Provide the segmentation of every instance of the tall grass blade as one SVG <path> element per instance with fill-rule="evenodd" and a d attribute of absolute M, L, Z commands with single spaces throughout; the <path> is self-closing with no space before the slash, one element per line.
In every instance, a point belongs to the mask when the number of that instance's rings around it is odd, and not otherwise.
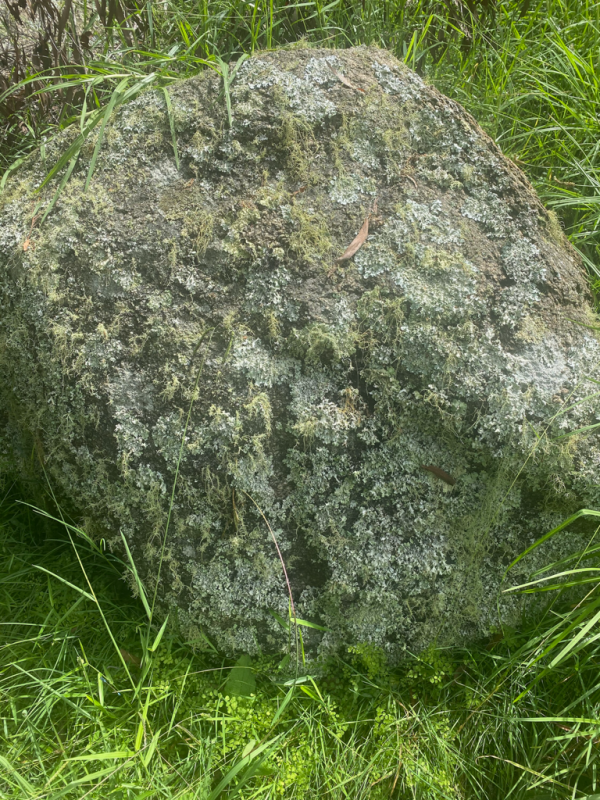
<path fill-rule="evenodd" d="M 169 615 L 167 615 L 152 645 L 147 648 L 151 652 L 155 652 L 157 649 L 161 641 L 165 631 L 169 619 Z"/>
<path fill-rule="evenodd" d="M 4 756 L 0 755 L 0 765 L 2 765 L 8 774 L 12 776 L 22 791 L 26 793 L 26 798 L 34 798 L 37 794 L 36 790 L 20 773 Z"/>
<path fill-rule="evenodd" d="M 112 115 L 115 106 L 119 103 L 127 85 L 130 79 L 125 77 L 117 86 L 112 95 L 107 107 L 102 116 L 102 121 L 97 140 L 90 163 L 84 187 L 84 193 L 88 189 L 95 167 L 98 156 L 103 142 L 104 132 L 108 121 Z"/>
<path fill-rule="evenodd" d="M 208 796 L 205 800 L 217 800 L 223 791 L 234 779 L 238 774 L 260 755 L 264 753 L 262 761 L 267 758 L 275 747 L 283 738 L 285 734 L 279 734 L 278 736 L 265 742 L 257 747 L 250 753 L 241 759 L 231 768 L 228 771 L 216 787 Z M 230 796 L 234 796 L 246 781 L 249 776 L 245 780 L 243 775 L 236 783 L 234 791 Z"/>
<path fill-rule="evenodd" d="M 171 100 L 167 87 L 162 87 L 162 91 L 164 95 L 165 99 L 171 134 L 173 148 L 176 167 L 179 170 L 179 159 L 175 127 L 175 123 Z"/>
<path fill-rule="evenodd" d="M 42 224 L 53 209 L 66 184 L 68 181 L 78 160 L 79 152 L 77 152 L 73 157 L 69 163 L 69 165 L 51 201 L 44 212 L 40 224 Z"/>
<path fill-rule="evenodd" d="M 506 570 L 505 575 L 528 554 L 537 548 L 542 544 L 562 530 L 577 520 L 583 517 L 600 517 L 600 511 L 588 509 L 582 509 L 573 515 L 537 540 L 512 561 Z"/>

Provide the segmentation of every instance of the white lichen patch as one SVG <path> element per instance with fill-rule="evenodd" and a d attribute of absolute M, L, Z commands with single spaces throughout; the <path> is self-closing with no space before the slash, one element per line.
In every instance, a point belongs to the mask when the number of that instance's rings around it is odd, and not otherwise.
<path fill-rule="evenodd" d="M 290 110 L 311 123 L 317 123 L 335 115 L 337 111 L 335 103 L 327 97 L 324 90 L 326 86 L 321 87 L 318 82 L 312 80 L 310 73 L 300 77 L 293 72 L 282 71 L 274 67 L 271 63 L 259 58 L 255 58 L 244 63 L 240 69 L 243 73 L 244 84 L 252 91 L 265 91 L 277 86 L 283 94 Z M 330 84 L 334 83 L 335 77 L 332 73 Z"/>
<path fill-rule="evenodd" d="M 510 233 L 511 221 L 509 210 L 506 204 L 491 190 L 479 191 L 476 196 L 471 196 L 466 199 L 461 210 L 463 216 L 482 224 L 489 236 L 497 238 L 505 237 Z"/>
<path fill-rule="evenodd" d="M 379 84 L 387 94 L 397 95 L 401 101 L 406 102 L 410 100 L 417 101 L 421 98 L 425 85 L 423 81 L 419 76 L 405 68 L 403 69 L 398 66 L 391 67 L 387 64 L 383 64 L 378 61 L 374 61 L 372 67 Z"/>
<path fill-rule="evenodd" d="M 333 53 L 323 58 L 310 58 L 304 69 L 304 78 L 306 82 L 318 84 L 320 86 L 330 88 L 336 84 L 339 79 L 336 74 L 340 69 L 344 70 L 342 64 L 337 56 Z"/>
<path fill-rule="evenodd" d="M 296 366 L 293 360 L 288 359 L 274 358 L 269 349 L 265 347 L 261 340 L 250 336 L 243 336 L 234 344 L 231 360 L 231 368 L 239 372 L 255 386 L 269 388 L 276 384 L 287 380 L 292 376 Z"/>
<path fill-rule="evenodd" d="M 366 199 L 376 194 L 376 181 L 372 178 L 366 178 L 361 175 L 345 174 L 340 176 L 336 176 L 330 183 L 331 188 L 329 194 L 331 202 L 335 204 L 344 206 L 358 203 L 362 198 Z"/>

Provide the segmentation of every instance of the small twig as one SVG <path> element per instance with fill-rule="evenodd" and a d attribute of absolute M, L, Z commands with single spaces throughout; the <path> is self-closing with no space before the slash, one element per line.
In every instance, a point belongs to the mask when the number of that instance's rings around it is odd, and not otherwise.
<path fill-rule="evenodd" d="M 331 65 L 328 65 L 330 69 L 333 73 L 338 79 L 341 83 L 349 88 L 362 93 L 365 93 L 365 90 L 355 85 L 344 76 L 333 68 Z"/>
<path fill-rule="evenodd" d="M 428 471 L 432 474 L 437 478 L 443 481 L 448 485 L 453 486 L 456 484 L 456 480 L 444 470 L 436 466 L 432 465 L 427 465 L 421 464 L 421 469 Z"/>
<path fill-rule="evenodd" d="M 296 656 L 296 667 L 298 667 L 299 655 L 299 651 L 298 628 L 297 619 L 290 581 L 288 575 L 284 560 L 276 538 L 274 533 L 264 513 L 250 494 L 244 491 L 244 492 L 257 509 L 264 521 L 269 531 L 275 545 L 282 567 L 284 574 L 289 596 L 290 604 L 294 622 L 295 634 Z"/>

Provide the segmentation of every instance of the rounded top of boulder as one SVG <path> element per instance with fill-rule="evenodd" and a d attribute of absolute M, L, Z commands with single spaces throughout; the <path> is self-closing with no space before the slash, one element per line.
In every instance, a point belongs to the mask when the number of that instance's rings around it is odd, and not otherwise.
<path fill-rule="evenodd" d="M 599 379 L 600 351 L 586 278 L 578 257 L 521 172 L 458 104 L 443 96 L 384 50 L 362 47 L 341 51 L 295 48 L 258 54 L 229 68 L 230 86 L 211 70 L 161 91 L 145 92 L 118 110 L 103 132 L 92 131 L 45 221 L 34 215 L 40 195 L 49 204 L 58 186 L 38 188 L 48 168 L 78 132 L 24 164 L 0 197 L 0 368 L 8 413 L 0 453 L 7 463 L 26 465 L 34 448 L 60 498 L 95 533 L 117 541 L 121 529 L 150 587 L 160 573 L 160 601 L 179 608 L 180 623 L 192 639 L 206 633 L 228 652 L 279 648 L 288 639 L 276 616 L 287 616 L 288 596 L 274 536 L 286 564 L 298 614 L 322 626 L 304 630 L 323 651 L 360 641 L 382 648 L 394 659 L 406 648 L 480 635 L 496 621 L 496 593 L 506 565 L 534 539 L 581 503 L 599 502 L 600 447 L 582 428 L 596 424 L 590 379 Z M 503 604 L 503 614 L 517 613 L 515 599 Z"/>

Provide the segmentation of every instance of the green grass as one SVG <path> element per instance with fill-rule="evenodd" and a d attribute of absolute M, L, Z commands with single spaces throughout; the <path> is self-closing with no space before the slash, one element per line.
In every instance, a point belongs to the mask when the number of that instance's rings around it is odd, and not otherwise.
<path fill-rule="evenodd" d="M 149 599 L 133 599 L 122 574 L 136 584 L 135 568 L 76 531 L 46 519 L 18 501 L 15 489 L 0 505 L 0 798 L 198 798 L 397 798 L 486 800 L 600 797 L 597 765 L 600 718 L 598 551 L 592 535 L 589 549 L 535 577 L 527 590 L 549 590 L 546 612 L 465 651 L 436 649 L 408 658 L 402 669 L 390 673 L 377 652 L 362 648 L 301 670 L 302 681 L 295 682 L 294 656 L 233 664 L 202 640 L 193 647 L 180 641 L 175 617 L 162 629 L 153 623 Z M 228 62 L 254 50 L 306 39 L 329 47 L 374 42 L 389 48 L 446 93 L 463 104 L 527 174 L 585 258 L 593 282 L 600 277 L 599 113 L 600 3 L 570 0 L 522 3 L 501 0 L 475 21 L 460 3 L 339 0 L 329 3 L 270 0 L 172 0 L 138 5 L 149 21 L 134 43 L 118 29 L 103 29 L 90 5 L 77 8 L 96 35 L 83 72 L 65 67 L 52 75 L 28 75 L 26 84 L 39 93 L 5 119 L 7 135 L 0 156 L 5 181 L 27 152 L 71 123 L 80 126 L 82 136 L 48 176 L 60 187 L 88 130 L 107 123 L 114 110 L 148 85 L 162 88 L 205 67 L 219 71 L 226 83 L 235 69 Z"/>
<path fill-rule="evenodd" d="M 596 794 L 597 740 L 600 733 L 600 663 L 596 629 L 583 631 L 590 618 L 562 603 L 518 631 L 508 629 L 468 650 L 431 649 L 407 659 L 401 670 L 389 671 L 380 653 L 367 647 L 355 648 L 323 663 L 309 662 L 296 679 L 293 656 L 228 662 L 205 640 L 187 646 L 178 637 L 176 618 L 163 628 L 149 624 L 149 610 L 141 597 L 134 601 L 121 576 L 134 568 L 73 529 L 66 529 L 13 499 L 4 499 L 0 529 L 0 792 L 1 798 L 199 798 L 378 798 L 582 798 Z M 550 670 L 543 651 L 566 630 L 560 646 L 568 652 Z M 593 544 L 584 562 L 588 567 L 598 562 Z M 587 605 L 598 603 L 595 583 Z"/>

